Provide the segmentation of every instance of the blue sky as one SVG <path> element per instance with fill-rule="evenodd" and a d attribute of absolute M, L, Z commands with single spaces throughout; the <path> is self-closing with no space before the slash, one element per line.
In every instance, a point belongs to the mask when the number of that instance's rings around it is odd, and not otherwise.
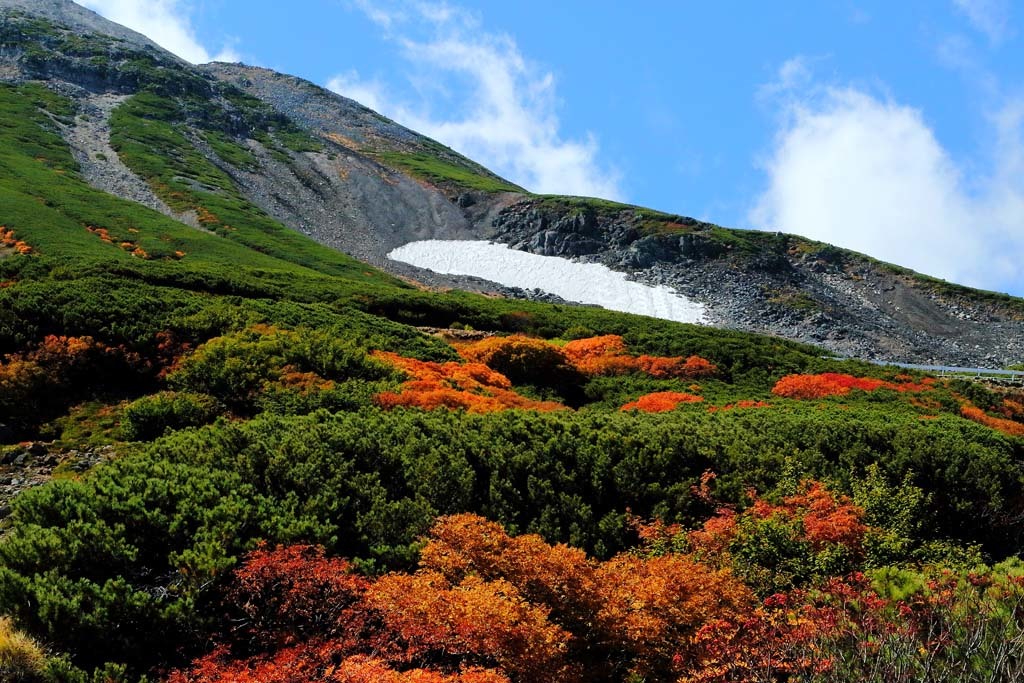
<path fill-rule="evenodd" d="M 82 4 L 141 31 L 191 61 L 240 60 L 298 75 L 346 94 L 465 153 L 534 191 L 605 196 L 736 227 L 784 230 L 846 246 L 950 280 L 1024 296 L 1024 5 L 1007 0 L 795 1 L 777 3 L 660 1 L 642 3 L 520 0 L 513 3 L 425 0 L 306 0 L 292 3 L 230 0 L 80 0 Z"/>

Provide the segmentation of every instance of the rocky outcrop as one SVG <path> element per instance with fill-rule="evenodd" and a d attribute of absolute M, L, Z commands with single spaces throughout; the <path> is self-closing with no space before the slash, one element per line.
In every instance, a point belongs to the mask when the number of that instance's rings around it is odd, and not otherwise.
<path fill-rule="evenodd" d="M 626 207 L 588 207 L 584 201 L 568 203 L 528 198 L 503 210 L 493 221 L 496 240 L 533 253 L 598 262 L 648 284 L 669 286 L 708 307 L 708 317 L 714 325 L 774 335 L 819 345 L 833 354 L 860 358 L 911 362 L 1000 367 L 1024 360 L 1024 308 L 933 289 L 924 279 L 855 253 L 788 235 L 725 230 L 696 220 Z"/>
<path fill-rule="evenodd" d="M 116 458 L 115 449 L 111 446 L 104 446 L 96 449 L 86 450 L 73 449 L 63 450 L 42 442 L 31 442 L 15 446 L 0 447 L 0 520 L 10 515 L 10 502 L 23 491 L 50 481 L 58 468 L 67 473 L 82 474 L 98 464 Z M 4 439 L 0 435 L 0 444 L 5 443 Z"/>
<path fill-rule="evenodd" d="M 168 59 L 184 64 L 183 60 L 168 52 L 143 35 L 114 22 L 109 21 L 96 13 L 69 0 L 0 0 L 0 11 L 19 13 L 44 18 L 52 22 L 69 27 L 79 34 L 97 34 L 110 37 L 136 48 L 160 53 Z"/>

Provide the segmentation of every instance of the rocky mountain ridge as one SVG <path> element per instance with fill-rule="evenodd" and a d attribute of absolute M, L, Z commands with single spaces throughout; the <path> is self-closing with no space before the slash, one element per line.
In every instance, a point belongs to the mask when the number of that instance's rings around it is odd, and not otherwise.
<path fill-rule="evenodd" d="M 575 200 L 571 209 L 561 200 L 542 199 L 518 203 L 497 215 L 494 239 L 534 253 L 593 261 L 631 273 L 635 279 L 654 285 L 665 285 L 706 304 L 712 324 L 816 343 L 839 355 L 869 359 L 1000 366 L 1024 355 L 1024 326 L 1020 301 L 999 297 L 988 300 L 971 297 L 971 291 L 924 279 L 913 272 L 876 261 L 863 255 L 782 233 L 730 231 L 686 217 L 669 216 L 648 210 Z"/>
<path fill-rule="evenodd" d="M 491 239 L 534 253 L 602 263 L 645 283 L 667 285 L 706 305 L 713 324 L 819 344 L 829 353 L 872 359 L 1002 367 L 1024 360 L 1024 301 L 943 283 L 848 251 L 789 235 L 727 229 L 688 218 L 594 199 L 534 196 L 454 151 L 348 99 L 303 80 L 256 67 L 222 64 L 192 67 L 146 39 L 66 0 L 0 0 L 0 79 L 10 82 L 39 81 L 76 101 L 76 115 L 56 123 L 75 154 L 85 178 L 97 188 L 156 209 L 198 229 L 209 229 L 193 209 L 176 206 L 123 162 L 111 140 L 110 117 L 139 92 L 152 93 L 173 106 L 166 119 L 201 159 L 229 178 L 243 198 L 280 223 L 371 264 L 425 285 L 543 298 L 471 278 L 438 275 L 386 259 L 387 252 L 408 242 L 425 239 Z M 215 195 L 225 190 L 179 175 L 176 180 Z"/>

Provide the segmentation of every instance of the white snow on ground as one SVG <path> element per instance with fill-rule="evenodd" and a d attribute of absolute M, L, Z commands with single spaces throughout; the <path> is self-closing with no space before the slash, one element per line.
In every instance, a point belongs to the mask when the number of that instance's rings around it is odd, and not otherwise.
<path fill-rule="evenodd" d="M 705 323 L 705 307 L 665 286 L 654 287 L 627 280 L 624 274 L 600 264 L 582 263 L 558 257 L 543 256 L 511 249 L 506 245 L 483 241 L 453 240 L 426 240 L 408 243 L 390 252 L 387 258 L 440 273 L 479 277 L 506 286 L 527 289 L 538 289 L 574 302 L 599 305 L 605 308 L 681 322 Z"/>

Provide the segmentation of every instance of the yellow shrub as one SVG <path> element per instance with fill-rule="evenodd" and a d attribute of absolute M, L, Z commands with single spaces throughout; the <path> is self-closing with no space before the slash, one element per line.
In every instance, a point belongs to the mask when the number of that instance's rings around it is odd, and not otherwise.
<path fill-rule="evenodd" d="M 13 682 L 22 682 L 39 681 L 43 679 L 46 663 L 46 656 L 40 645 L 27 635 L 15 629 L 10 618 L 2 617 L 0 621 L 0 680 Z"/>

